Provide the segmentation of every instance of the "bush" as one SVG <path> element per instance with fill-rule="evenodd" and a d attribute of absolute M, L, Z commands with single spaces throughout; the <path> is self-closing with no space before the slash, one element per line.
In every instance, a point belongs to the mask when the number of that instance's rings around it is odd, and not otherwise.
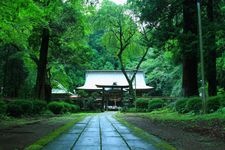
<path fill-rule="evenodd" d="M 64 106 L 63 112 L 74 112 L 74 113 L 79 111 L 80 109 L 80 107 L 76 105 L 63 102 L 63 106 Z"/>
<path fill-rule="evenodd" d="M 156 109 L 162 108 L 164 105 L 164 101 L 160 99 L 152 99 L 154 100 L 149 100 L 148 105 L 148 110 L 151 111 L 155 110 Z"/>
<path fill-rule="evenodd" d="M 219 98 L 221 107 L 225 107 L 225 95 L 220 95 L 218 96 Z"/>
<path fill-rule="evenodd" d="M 23 114 L 22 107 L 19 105 L 15 103 L 11 102 L 8 104 L 7 112 L 10 116 L 19 117 Z"/>
<path fill-rule="evenodd" d="M 73 100 L 73 103 L 81 108 L 83 108 L 84 99 L 82 98 L 77 98 Z"/>
<path fill-rule="evenodd" d="M 47 105 L 46 101 L 36 100 L 34 100 L 32 101 L 33 105 L 33 111 L 32 109 L 33 114 L 39 114 L 44 111 L 47 110 Z"/>
<path fill-rule="evenodd" d="M 134 107 L 129 108 L 125 107 L 123 107 L 119 110 L 122 112 L 131 112 L 134 113 L 139 111 Z M 141 109 L 142 111 L 144 110 L 142 109 Z"/>
<path fill-rule="evenodd" d="M 135 102 L 137 110 L 138 109 L 144 109 L 144 110 L 148 109 L 148 102 L 149 100 L 141 98 L 137 99 Z"/>
<path fill-rule="evenodd" d="M 48 105 L 49 110 L 53 112 L 55 114 L 60 114 L 68 112 L 78 112 L 80 109 L 80 107 L 76 105 L 71 104 L 61 101 L 52 101 L 54 102 L 50 102 Z"/>
<path fill-rule="evenodd" d="M 177 112 L 182 114 L 187 112 L 187 108 L 186 107 L 188 99 L 181 99 L 177 101 L 176 101 L 175 105 L 175 109 Z"/>
<path fill-rule="evenodd" d="M 33 110 L 32 102 L 28 100 L 17 100 L 9 102 L 7 110 L 7 113 L 12 116 L 16 117 L 20 117 L 22 115 L 28 115 L 32 114 L 32 108 Z"/>
<path fill-rule="evenodd" d="M 96 108 L 95 99 L 92 97 L 91 97 L 86 100 L 85 101 L 85 109 L 88 110 L 96 110 Z"/>
<path fill-rule="evenodd" d="M 7 105 L 4 101 L 0 100 L 0 115 L 5 115 L 7 110 Z"/>
<path fill-rule="evenodd" d="M 64 109 L 64 106 L 62 102 L 52 101 L 54 102 L 50 102 L 48 105 L 48 109 L 54 113 L 55 114 L 59 114 L 63 113 Z"/>
<path fill-rule="evenodd" d="M 202 107 L 202 100 L 201 99 L 197 97 L 192 97 L 194 98 L 189 98 L 187 102 L 187 111 L 189 112 L 200 113 L 200 111 Z"/>
<path fill-rule="evenodd" d="M 75 113 L 80 111 L 80 107 L 77 105 L 71 105 L 71 112 Z"/>
<path fill-rule="evenodd" d="M 207 108 L 206 112 L 207 110 L 207 113 L 211 113 L 216 111 L 220 108 L 221 104 L 220 101 L 221 97 L 215 96 L 213 97 L 209 97 L 206 104 Z"/>

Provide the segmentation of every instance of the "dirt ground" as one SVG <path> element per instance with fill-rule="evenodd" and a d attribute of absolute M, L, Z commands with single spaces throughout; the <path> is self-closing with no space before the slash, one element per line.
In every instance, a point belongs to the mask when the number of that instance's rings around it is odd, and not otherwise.
<path fill-rule="evenodd" d="M 66 120 L 64 119 L 60 120 L 45 119 L 39 121 L 24 125 L 19 126 L 15 126 L 7 128 L 0 128 L 0 150 L 21 150 L 23 149 L 27 146 L 33 143 L 39 139 L 40 138 L 55 130 L 57 128 L 65 124 L 71 120 Z"/>
<path fill-rule="evenodd" d="M 179 150 L 225 150 L 225 133 L 224 126 L 225 128 L 225 123 L 218 120 L 214 120 L 213 122 L 197 121 L 199 122 L 181 122 L 152 120 L 151 119 L 129 114 L 124 114 L 124 119 L 134 125 L 170 143 L 174 146 Z M 0 150 L 21 150 L 25 147 L 31 144 L 40 138 L 55 130 L 57 128 L 67 123 L 72 120 L 61 119 L 55 120 L 57 119 L 44 119 L 24 125 L 18 126 L 14 126 L 6 128 L 0 128 Z"/>
<path fill-rule="evenodd" d="M 130 123 L 146 131 L 151 134 L 156 136 L 170 143 L 174 146 L 179 150 L 225 150 L 225 143 L 224 122 L 221 122 L 216 120 L 209 124 L 209 123 L 203 121 L 195 122 L 182 122 L 151 120 L 149 118 L 139 117 L 141 116 L 130 115 L 126 114 L 128 115 L 124 115 L 124 119 Z"/>

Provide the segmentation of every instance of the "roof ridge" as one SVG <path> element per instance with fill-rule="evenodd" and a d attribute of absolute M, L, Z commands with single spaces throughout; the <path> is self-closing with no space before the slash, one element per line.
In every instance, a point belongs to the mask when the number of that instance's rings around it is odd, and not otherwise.
<path fill-rule="evenodd" d="M 120 70 L 86 70 L 86 72 L 123 72 Z M 124 70 L 127 72 L 133 72 L 135 70 Z M 138 70 L 138 72 L 145 72 L 142 70 Z"/>

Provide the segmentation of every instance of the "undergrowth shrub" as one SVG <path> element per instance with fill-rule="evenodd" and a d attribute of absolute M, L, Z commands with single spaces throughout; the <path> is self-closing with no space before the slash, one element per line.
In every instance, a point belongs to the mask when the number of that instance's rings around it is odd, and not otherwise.
<path fill-rule="evenodd" d="M 45 101 L 37 100 L 15 100 L 8 103 L 7 111 L 8 115 L 16 117 L 19 117 L 23 115 L 32 115 L 39 114 L 43 111 L 47 109 L 47 103 Z"/>
<path fill-rule="evenodd" d="M 34 100 L 32 101 L 33 105 L 33 111 L 32 109 L 33 114 L 39 114 L 44 111 L 47 110 L 47 102 L 42 100 Z"/>
<path fill-rule="evenodd" d="M 189 112 L 200 113 L 200 111 L 202 107 L 202 100 L 198 97 L 191 97 L 193 98 L 189 98 L 187 102 L 187 111 Z"/>
<path fill-rule="evenodd" d="M 88 98 L 87 98 L 85 102 L 85 109 L 88 110 L 96 110 L 95 99 L 92 97 Z"/>
<path fill-rule="evenodd" d="M 127 108 L 128 107 L 123 107 L 119 110 L 122 112 L 137 112 L 135 107 Z"/>
<path fill-rule="evenodd" d="M 19 117 L 23 115 L 27 115 L 32 114 L 32 102 L 27 100 L 17 100 L 9 102 L 7 110 L 7 112 L 10 116 Z"/>
<path fill-rule="evenodd" d="M 7 105 L 4 101 L 0 100 L 0 115 L 5 115 L 7 110 Z"/>
<path fill-rule="evenodd" d="M 80 111 L 80 107 L 77 105 L 71 105 L 71 112 L 75 113 Z"/>
<path fill-rule="evenodd" d="M 61 101 L 52 101 L 54 102 L 50 102 L 48 105 L 49 110 L 53 112 L 55 114 L 60 114 L 68 112 L 78 112 L 80 109 L 80 107 L 76 105 L 71 104 Z"/>
<path fill-rule="evenodd" d="M 222 98 L 218 96 L 213 96 L 215 97 L 209 97 L 206 104 L 207 108 L 206 106 L 207 110 L 207 113 L 211 113 L 216 111 L 220 108 L 221 104 L 220 99 Z"/>
<path fill-rule="evenodd" d="M 186 107 L 188 99 L 186 98 L 178 100 L 177 100 L 175 104 L 175 109 L 177 112 L 182 114 L 187 112 L 187 108 Z"/>
<path fill-rule="evenodd" d="M 220 95 L 218 96 L 219 98 L 221 107 L 225 107 L 225 95 Z"/>
<path fill-rule="evenodd" d="M 50 102 L 48 105 L 48 109 L 54 113 L 55 114 L 59 114 L 63 113 L 64 106 L 62 102 L 52 101 L 54 102 Z"/>
<path fill-rule="evenodd" d="M 64 102 L 63 103 L 63 108 L 64 106 L 63 112 L 78 112 L 80 109 L 80 107 L 76 105 Z"/>
<path fill-rule="evenodd" d="M 149 100 L 148 105 L 148 111 L 152 111 L 156 109 L 162 108 L 164 105 L 164 101 L 160 99 L 152 99 L 154 100 Z"/>
<path fill-rule="evenodd" d="M 148 108 L 148 102 L 149 100 L 141 98 L 137 99 L 135 102 L 137 110 L 138 109 L 142 109 L 147 110 Z"/>

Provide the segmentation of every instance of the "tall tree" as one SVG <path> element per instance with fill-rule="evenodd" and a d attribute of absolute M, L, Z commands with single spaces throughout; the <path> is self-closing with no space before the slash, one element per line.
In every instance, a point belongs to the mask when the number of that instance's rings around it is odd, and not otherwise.
<path fill-rule="evenodd" d="M 111 50 L 118 59 L 120 68 L 124 75 L 128 83 L 129 87 L 129 93 L 131 97 L 132 100 L 135 100 L 135 93 L 133 85 L 134 80 L 137 73 L 148 52 L 149 48 L 150 47 L 146 46 L 144 40 L 140 40 L 141 36 L 141 34 L 138 30 L 137 20 L 135 23 L 135 19 L 131 17 L 133 16 L 132 12 L 130 12 L 123 6 L 119 6 L 111 2 L 107 1 L 106 2 L 102 4 L 102 8 L 99 11 L 100 17 L 102 18 L 101 21 L 105 23 L 104 29 L 105 27 L 107 32 L 104 34 L 106 42 L 106 48 L 111 49 Z M 136 60 L 138 60 L 133 63 L 132 67 L 128 67 L 128 64 L 131 58 L 136 58 Z M 131 71 L 127 72 L 128 68 L 132 71 L 130 72 Z M 144 34 L 146 38 L 147 38 L 147 34 Z"/>
<path fill-rule="evenodd" d="M 166 44 L 172 41 L 179 41 L 179 47 L 175 49 L 171 46 L 170 50 L 173 54 L 174 59 L 176 63 L 181 63 L 183 70 L 182 75 L 182 80 L 183 96 L 193 96 L 198 95 L 198 91 L 197 68 L 198 64 L 197 47 L 197 17 L 196 0 L 165 0 L 163 4 L 161 1 L 147 0 L 140 0 L 142 1 L 134 0 L 130 0 L 130 2 L 137 15 L 139 15 L 142 20 L 146 21 L 148 27 L 152 32 L 153 39 L 152 42 L 153 47 L 156 47 L 159 52 L 156 52 L 156 54 L 164 54 L 159 50 L 165 50 Z"/>
<path fill-rule="evenodd" d="M 216 45 L 215 34 L 214 9 L 213 10 L 215 3 L 214 5 L 214 0 L 208 0 L 207 3 L 207 9 L 208 29 L 207 27 L 208 33 L 205 44 L 207 45 L 206 48 L 206 59 L 207 57 L 206 66 L 206 76 L 208 83 L 208 92 L 209 96 L 214 96 L 217 94 L 217 90 L 216 71 Z"/>
<path fill-rule="evenodd" d="M 47 83 L 47 59 L 48 55 L 49 39 L 49 29 L 45 28 L 44 27 L 42 31 L 42 35 L 41 40 L 42 38 L 41 44 L 40 53 L 39 57 L 37 73 L 36 86 L 36 95 L 38 99 L 41 99 L 50 100 L 49 93 L 49 85 Z M 51 93 L 51 90 L 50 91 Z"/>
<path fill-rule="evenodd" d="M 184 0 L 183 3 L 183 37 L 181 41 L 182 51 L 183 77 L 182 81 L 184 96 L 197 96 L 198 94 L 198 81 L 197 79 L 198 57 L 197 48 L 198 50 L 197 43 L 197 15 L 196 4 L 196 0 Z"/>

